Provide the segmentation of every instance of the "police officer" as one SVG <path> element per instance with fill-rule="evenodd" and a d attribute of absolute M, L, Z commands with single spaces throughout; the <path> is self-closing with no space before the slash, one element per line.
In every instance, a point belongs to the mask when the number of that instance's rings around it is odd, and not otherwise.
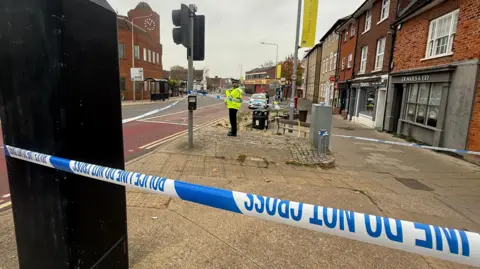
<path fill-rule="evenodd" d="M 243 92 L 242 91 L 239 87 L 239 80 L 233 79 L 231 79 L 233 85 L 232 89 L 230 89 L 226 91 L 226 97 L 231 99 L 229 99 L 225 100 L 229 111 L 229 116 L 231 128 L 231 131 L 226 135 L 231 136 L 237 136 L 237 113 L 240 108 L 241 108 Z"/>

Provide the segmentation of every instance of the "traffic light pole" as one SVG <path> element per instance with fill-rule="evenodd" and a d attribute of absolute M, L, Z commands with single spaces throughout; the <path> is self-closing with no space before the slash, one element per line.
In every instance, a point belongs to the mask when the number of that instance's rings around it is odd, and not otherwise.
<path fill-rule="evenodd" d="M 188 84 L 187 86 L 188 90 L 192 91 L 193 89 L 193 76 L 194 70 L 193 70 L 194 38 L 194 11 L 192 6 L 189 6 L 190 10 L 189 15 L 189 45 L 188 52 L 189 50 L 188 57 Z M 188 146 L 189 148 L 193 148 L 193 110 L 189 110 L 188 113 Z"/>

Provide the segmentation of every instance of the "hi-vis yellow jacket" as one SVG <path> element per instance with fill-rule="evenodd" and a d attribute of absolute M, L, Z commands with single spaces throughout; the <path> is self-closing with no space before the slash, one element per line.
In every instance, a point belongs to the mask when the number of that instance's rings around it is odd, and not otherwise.
<path fill-rule="evenodd" d="M 227 106 L 230 110 L 230 108 L 238 110 L 242 107 L 241 106 L 243 98 L 243 93 L 241 89 L 239 88 L 234 88 L 230 90 L 227 90 L 226 95 L 227 98 L 232 98 L 232 100 L 226 100 L 227 102 Z"/>

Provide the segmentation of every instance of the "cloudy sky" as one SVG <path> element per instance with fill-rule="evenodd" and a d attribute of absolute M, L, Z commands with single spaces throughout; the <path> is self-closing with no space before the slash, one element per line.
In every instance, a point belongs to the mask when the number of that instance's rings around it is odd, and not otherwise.
<path fill-rule="evenodd" d="M 180 8 L 180 3 L 197 5 L 198 13 L 206 16 L 206 47 L 205 62 L 194 62 L 195 69 L 209 68 L 209 76 L 232 77 L 239 77 L 242 64 L 243 72 L 255 68 L 267 61 L 275 61 L 276 51 L 275 46 L 260 45 L 260 42 L 278 43 L 279 47 L 279 61 L 294 52 L 296 17 L 298 1 L 294 0 L 193 0 L 189 1 L 171 0 L 145 0 L 160 16 L 160 28 L 161 42 L 163 46 L 163 65 L 165 70 L 174 65 L 187 66 L 186 50 L 183 46 L 174 44 L 172 37 L 172 26 L 171 11 Z M 337 19 L 346 16 L 354 11 L 365 0 L 319 0 L 316 40 L 318 41 Z M 126 15 L 129 10 L 135 8 L 139 1 L 133 0 L 107 0 L 114 9 L 121 15 Z M 303 48 L 299 53 L 299 57 L 303 57 Z"/>

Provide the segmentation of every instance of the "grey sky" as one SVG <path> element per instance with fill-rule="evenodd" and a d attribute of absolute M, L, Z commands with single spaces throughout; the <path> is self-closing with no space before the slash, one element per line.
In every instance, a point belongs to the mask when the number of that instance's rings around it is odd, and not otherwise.
<path fill-rule="evenodd" d="M 173 42 L 172 31 L 171 11 L 179 8 L 181 3 L 190 4 L 196 4 L 198 8 L 198 14 L 206 15 L 206 59 L 202 62 L 194 62 L 195 68 L 200 69 L 207 67 L 210 71 L 210 76 L 217 75 L 221 77 L 240 77 L 240 64 L 243 64 L 243 72 L 256 67 L 269 60 L 275 61 L 275 46 L 260 45 L 261 41 L 279 44 L 279 60 L 283 59 L 289 54 L 293 53 L 294 48 L 297 2 L 296 0 L 198 0 L 194 1 L 166 0 L 145 0 L 160 16 L 160 28 L 161 42 L 163 46 L 163 65 L 165 70 L 174 65 L 187 66 L 186 51 L 184 47 Z M 352 13 L 365 0 L 319 0 L 316 40 L 318 41 L 337 19 Z M 129 10 L 135 8 L 139 0 L 107 0 L 119 14 L 126 15 Z M 299 50 L 299 57 L 303 57 L 303 50 Z"/>

